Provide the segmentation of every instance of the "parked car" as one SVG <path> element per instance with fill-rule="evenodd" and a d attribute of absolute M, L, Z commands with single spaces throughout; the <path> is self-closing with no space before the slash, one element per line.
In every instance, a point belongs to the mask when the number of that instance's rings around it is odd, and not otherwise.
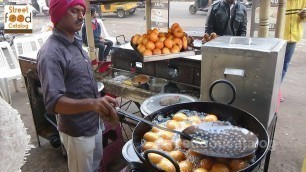
<path fill-rule="evenodd" d="M 136 9 L 138 6 L 136 2 L 117 2 L 119 3 L 115 3 L 100 5 L 100 10 L 101 8 L 102 13 L 116 13 L 119 18 L 122 18 L 128 15 L 131 15 L 135 13 Z"/>
<path fill-rule="evenodd" d="M 13 5 L 25 5 L 30 3 L 32 1 L 30 0 L 8 0 L 8 4 Z"/>

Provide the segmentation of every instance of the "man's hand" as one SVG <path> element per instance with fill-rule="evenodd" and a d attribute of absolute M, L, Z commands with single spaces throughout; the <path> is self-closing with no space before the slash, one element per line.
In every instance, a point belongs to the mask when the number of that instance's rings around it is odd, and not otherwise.
<path fill-rule="evenodd" d="M 301 20 L 304 20 L 306 17 L 306 8 L 302 9 L 298 14 L 299 15 Z"/>
<path fill-rule="evenodd" d="M 105 43 L 105 38 L 104 40 L 103 36 L 100 36 L 100 42 Z"/>
<path fill-rule="evenodd" d="M 100 40 L 101 43 L 105 43 L 106 42 L 102 37 Z"/>
<path fill-rule="evenodd" d="M 103 120 L 105 120 L 110 123 L 114 127 L 119 122 L 119 118 L 116 111 L 115 107 L 118 107 L 118 102 L 114 98 L 107 96 L 106 96 L 99 98 L 95 99 L 94 106 L 95 111 L 99 113 L 101 116 Z"/>

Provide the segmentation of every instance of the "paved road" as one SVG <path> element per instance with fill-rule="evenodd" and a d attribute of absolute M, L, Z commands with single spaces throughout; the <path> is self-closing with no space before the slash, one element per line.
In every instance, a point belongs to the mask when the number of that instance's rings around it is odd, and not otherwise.
<path fill-rule="evenodd" d="M 129 37 L 135 34 L 136 33 L 144 33 L 145 31 L 145 22 L 144 18 L 145 14 L 145 9 L 137 9 L 136 13 L 123 19 L 119 18 L 117 18 L 115 14 L 106 14 L 105 17 L 105 24 L 107 28 L 110 33 L 110 35 L 116 35 L 116 33 L 123 33 L 127 35 Z M 205 12 L 198 12 L 194 15 L 189 14 L 189 2 L 171 2 L 170 7 L 170 25 L 173 23 L 179 23 L 185 31 L 199 31 L 204 32 L 204 28 L 206 20 L 207 17 Z M 131 27 L 136 29 L 125 29 Z M 251 12 L 250 10 L 249 13 Z"/>
<path fill-rule="evenodd" d="M 137 33 L 144 33 L 146 29 L 145 16 L 145 8 L 137 9 L 134 15 L 128 16 L 124 18 L 118 18 L 115 13 L 108 14 L 104 14 L 104 19 L 105 19 L 104 23 L 109 34 L 114 37 L 118 35 L 124 34 L 128 38 Z M 206 13 L 202 12 L 198 12 L 194 15 L 191 15 L 188 10 L 189 8 L 189 2 L 170 2 L 170 24 L 177 22 L 182 26 L 184 30 L 189 31 L 199 31 L 203 32 L 205 23 L 207 18 Z M 51 20 L 46 16 L 42 14 L 34 18 L 33 29 L 34 27 L 34 32 L 40 32 L 41 27 Z M 251 9 L 248 9 L 248 33 L 249 35 L 251 16 Z M 303 38 L 306 39 L 306 26 L 303 33 L 305 33 Z"/>

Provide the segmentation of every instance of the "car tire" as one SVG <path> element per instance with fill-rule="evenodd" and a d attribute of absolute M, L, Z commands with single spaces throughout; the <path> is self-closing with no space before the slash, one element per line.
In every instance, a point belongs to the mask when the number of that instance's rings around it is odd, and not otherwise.
<path fill-rule="evenodd" d="M 120 18 L 124 18 L 125 16 L 126 15 L 124 10 L 120 9 L 118 10 L 117 11 L 117 16 Z"/>
<path fill-rule="evenodd" d="M 190 14 L 194 15 L 197 11 L 197 8 L 195 6 L 191 5 L 189 8 L 189 10 Z"/>
<path fill-rule="evenodd" d="M 136 8 L 132 9 L 129 11 L 130 16 L 131 15 L 132 15 L 136 12 Z"/>

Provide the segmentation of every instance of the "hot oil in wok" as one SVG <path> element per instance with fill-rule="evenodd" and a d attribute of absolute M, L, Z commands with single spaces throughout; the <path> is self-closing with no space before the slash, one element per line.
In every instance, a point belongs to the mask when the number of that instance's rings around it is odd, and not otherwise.
<path fill-rule="evenodd" d="M 208 171 L 213 172 L 222 170 L 227 171 L 238 171 L 245 168 L 255 161 L 256 157 L 253 155 L 244 158 L 236 159 L 218 158 L 208 157 L 188 149 L 190 143 L 181 140 L 179 135 L 169 132 L 160 130 L 154 127 L 153 127 L 151 131 L 147 132 L 144 136 L 142 140 L 142 147 L 143 151 L 149 149 L 156 149 L 168 154 L 175 160 L 177 161 L 180 167 L 181 171 L 192 172 L 190 171 L 198 172 L 207 170 Z M 218 119 L 214 115 L 208 114 L 201 112 L 186 110 L 182 110 L 174 114 L 168 115 L 160 114 L 155 117 L 152 121 L 156 123 L 165 127 L 181 131 L 190 126 L 198 124 L 204 122 L 212 122 Z M 175 171 L 174 166 L 166 159 L 159 156 L 155 154 L 151 153 L 149 157 L 154 164 L 155 164 L 160 168 L 166 171 Z"/>

